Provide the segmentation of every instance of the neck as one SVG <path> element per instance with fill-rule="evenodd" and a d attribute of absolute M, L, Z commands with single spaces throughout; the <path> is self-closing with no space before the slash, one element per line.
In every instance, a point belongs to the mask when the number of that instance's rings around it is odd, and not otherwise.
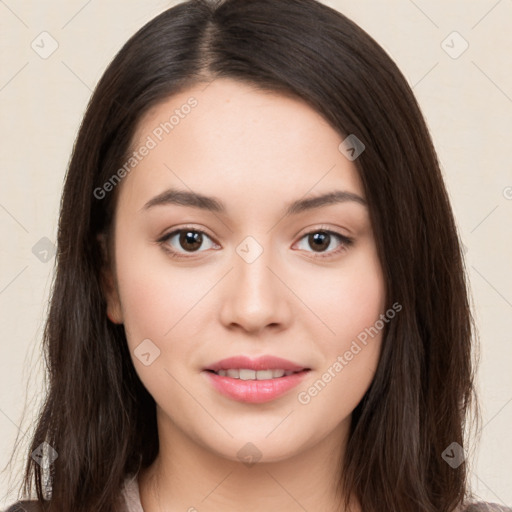
<path fill-rule="evenodd" d="M 229 459 L 190 438 L 159 411 L 158 420 L 160 451 L 153 464 L 139 473 L 139 487 L 141 502 L 145 512 L 170 512 L 177 511 L 198 512 L 273 511 L 344 512 L 340 496 L 336 496 L 336 486 L 350 422 L 350 418 L 318 443 L 285 459 L 266 462 L 263 456 L 260 462 L 252 463 Z M 351 499 L 352 512 L 361 512 L 356 500 Z"/>

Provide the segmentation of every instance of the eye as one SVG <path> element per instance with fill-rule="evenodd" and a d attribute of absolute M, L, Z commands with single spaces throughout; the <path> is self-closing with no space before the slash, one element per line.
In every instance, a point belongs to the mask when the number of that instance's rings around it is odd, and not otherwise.
<path fill-rule="evenodd" d="M 192 257 L 192 253 L 204 252 L 199 249 L 205 249 L 220 248 L 205 232 L 199 229 L 185 227 L 173 231 L 161 237 L 158 241 L 171 256 L 178 259 Z M 297 245 L 299 249 L 309 252 L 317 253 L 314 257 L 319 258 L 332 257 L 345 250 L 353 244 L 354 240 L 346 236 L 331 230 L 320 228 L 303 235 Z M 304 244 L 313 249 L 312 251 L 308 251 Z M 204 246 L 205 241 L 209 242 L 206 248 Z"/>
<path fill-rule="evenodd" d="M 319 255 L 314 257 L 331 257 L 345 250 L 353 244 L 353 239 L 331 230 L 319 229 L 306 233 L 300 240 L 298 247 L 299 249 L 308 250 L 304 245 L 311 247 L 315 253 L 319 253 Z M 333 245 L 335 248 L 337 244 L 337 248 L 333 249 Z M 302 246 L 300 245 L 302 241 Z"/>
<path fill-rule="evenodd" d="M 207 249 L 215 247 L 218 247 L 204 231 L 193 228 L 181 228 L 168 233 L 157 241 L 162 244 L 164 248 L 176 258 L 187 257 L 187 253 L 204 252 L 199 250 L 206 240 L 210 242 L 210 246 L 205 248 Z"/>

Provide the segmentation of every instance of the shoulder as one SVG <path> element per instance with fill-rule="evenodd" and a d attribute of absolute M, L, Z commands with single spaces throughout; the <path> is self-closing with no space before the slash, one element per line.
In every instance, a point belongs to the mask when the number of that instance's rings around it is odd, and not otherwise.
<path fill-rule="evenodd" d="M 476 502 L 467 505 L 463 510 L 463 512 L 512 512 L 512 508 L 494 503 L 486 502 Z M 3 512 L 42 512 L 42 508 L 38 502 L 34 500 L 28 501 L 20 501 L 12 505 Z M 124 494 L 129 499 L 126 501 L 131 501 L 130 499 L 136 498 L 137 505 L 139 503 L 138 488 L 133 488 L 133 480 L 126 486 Z M 133 509 L 138 511 L 138 508 Z"/>
<path fill-rule="evenodd" d="M 119 512 L 143 512 L 140 500 L 137 474 L 130 474 L 125 477 L 121 492 L 122 498 L 124 501 Z M 36 500 L 25 500 L 23 501 L 19 501 L 12 505 L 8 508 L 0 512 L 44 512 L 44 511 L 40 503 Z"/>
<path fill-rule="evenodd" d="M 26 500 L 24 501 L 20 501 L 12 505 L 7 509 L 3 512 L 42 512 L 42 509 L 38 501 L 34 500 Z"/>
<path fill-rule="evenodd" d="M 463 512 L 512 512 L 512 508 L 494 503 L 486 502 L 476 502 L 467 505 Z"/>

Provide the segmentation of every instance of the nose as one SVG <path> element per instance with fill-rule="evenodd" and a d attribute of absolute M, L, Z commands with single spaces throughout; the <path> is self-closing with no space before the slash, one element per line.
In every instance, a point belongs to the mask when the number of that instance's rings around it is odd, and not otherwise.
<path fill-rule="evenodd" d="M 270 258 L 270 250 L 264 250 L 262 254 L 250 263 L 237 254 L 233 255 L 233 269 L 229 274 L 223 286 L 221 296 L 220 321 L 229 329 L 237 328 L 256 335 L 267 329 L 277 331 L 287 328 L 291 318 L 291 292 L 283 283 L 284 279 L 278 265 Z"/>

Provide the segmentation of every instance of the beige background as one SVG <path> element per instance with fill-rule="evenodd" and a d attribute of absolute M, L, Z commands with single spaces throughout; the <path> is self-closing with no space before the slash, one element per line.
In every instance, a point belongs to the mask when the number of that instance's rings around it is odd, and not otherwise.
<path fill-rule="evenodd" d="M 323 2 L 345 13 L 373 36 L 393 57 L 411 84 L 429 124 L 440 158 L 465 248 L 474 302 L 474 313 L 481 335 L 481 359 L 479 385 L 483 419 L 482 440 L 475 453 L 472 480 L 475 493 L 485 500 L 512 506 L 512 335 L 512 278 L 509 265 L 512 260 L 512 0 L 359 0 L 333 0 Z M 140 26 L 176 2 L 156 0 L 82 0 L 56 1 L 0 0 L 0 97 L 1 177 L 0 200 L 0 335 L 0 471 L 7 464 L 18 428 L 29 438 L 30 421 L 42 396 L 42 364 L 40 341 L 55 259 L 45 262 L 31 251 L 35 244 L 55 243 L 58 211 L 63 177 L 75 135 L 89 96 L 109 61 L 123 44 Z M 23 459 L 14 465 L 14 474 L 0 473 L 0 507 L 12 502 Z M 31 47 L 32 42 L 40 53 L 52 49 L 50 36 L 38 36 L 46 30 L 59 46 L 46 60 Z M 23 424 L 21 415 L 27 391 L 29 400 Z"/>

